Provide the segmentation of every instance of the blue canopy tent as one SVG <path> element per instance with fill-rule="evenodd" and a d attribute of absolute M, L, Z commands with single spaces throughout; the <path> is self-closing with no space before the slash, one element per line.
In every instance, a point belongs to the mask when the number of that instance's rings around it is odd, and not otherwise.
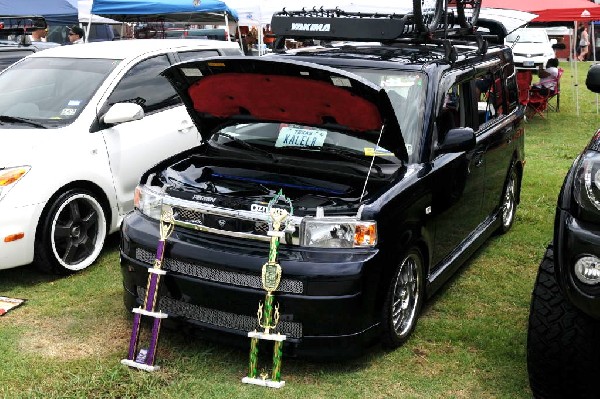
<path fill-rule="evenodd" d="M 97 15 L 123 22 L 139 22 L 154 21 L 177 22 L 186 22 L 203 24 L 227 22 L 229 20 L 237 21 L 238 17 L 237 12 L 226 5 L 223 1 L 217 0 L 203 0 L 199 1 L 185 0 L 94 0 L 92 6 L 91 13 Z"/>
<path fill-rule="evenodd" d="M 78 23 L 78 10 L 70 4 L 68 0 L 0 0 L 0 16 L 43 16 L 50 26 L 70 26 Z"/>

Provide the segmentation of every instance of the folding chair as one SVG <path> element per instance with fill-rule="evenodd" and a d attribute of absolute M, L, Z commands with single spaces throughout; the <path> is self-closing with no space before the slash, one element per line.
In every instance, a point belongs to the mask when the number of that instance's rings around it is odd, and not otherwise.
<path fill-rule="evenodd" d="M 562 68 L 559 68 L 557 77 L 555 79 L 554 90 L 550 90 L 546 93 L 542 93 L 539 91 L 530 91 L 529 95 L 529 99 L 527 103 L 527 111 L 531 117 L 538 115 L 543 118 L 547 117 L 548 109 L 558 112 L 560 104 L 560 79 L 564 71 Z M 550 104 L 550 100 L 554 99 L 556 96 L 556 106 Z"/>

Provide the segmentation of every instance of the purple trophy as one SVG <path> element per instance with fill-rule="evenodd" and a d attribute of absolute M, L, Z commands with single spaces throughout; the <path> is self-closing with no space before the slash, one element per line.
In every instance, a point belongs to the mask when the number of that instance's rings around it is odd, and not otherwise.
<path fill-rule="evenodd" d="M 166 241 L 173 231 L 174 227 L 174 221 L 172 208 L 167 206 L 163 206 L 160 221 L 160 235 L 157 248 L 156 256 L 153 267 L 148 269 L 148 282 L 143 306 L 131 310 L 134 314 L 133 321 L 133 326 L 127 359 L 122 359 L 121 363 L 128 366 L 148 371 L 153 371 L 158 370 L 159 366 L 154 366 L 156 350 L 158 343 L 159 332 L 162 319 L 167 318 L 168 314 L 156 310 L 160 277 L 166 273 L 162 268 L 162 263 Z M 142 316 L 153 317 L 151 336 L 148 348 L 142 348 L 138 350 L 140 338 L 140 327 Z"/>

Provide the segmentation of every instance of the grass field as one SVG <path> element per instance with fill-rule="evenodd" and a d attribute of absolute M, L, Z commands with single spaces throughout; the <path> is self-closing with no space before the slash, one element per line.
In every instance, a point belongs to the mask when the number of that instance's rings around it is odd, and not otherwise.
<path fill-rule="evenodd" d="M 131 327 L 130 314 L 123 308 L 117 237 L 111 237 L 100 261 L 82 273 L 64 278 L 42 275 L 29 266 L 0 272 L 0 295 L 27 299 L 27 303 L 0 318 L 0 397 L 13 398 L 202 398 L 206 397 L 279 398 L 530 398 L 526 368 L 526 330 L 530 296 L 538 264 L 551 237 L 555 203 L 564 175 L 574 159 L 600 125 L 600 118 L 596 111 L 596 95 L 589 92 L 583 83 L 589 64 L 579 64 L 579 96 L 580 116 L 576 115 L 572 72 L 568 64 L 562 63 L 567 72 L 563 75 L 560 113 L 550 113 L 547 121 L 536 117 L 526 124 L 526 165 L 522 190 L 522 201 L 513 230 L 506 235 L 493 237 L 426 306 L 413 336 L 407 344 L 391 353 L 376 347 L 364 357 L 341 363 L 317 363 L 284 358 L 282 373 L 286 385 L 281 391 L 240 384 L 247 365 L 248 352 L 185 337 L 181 332 L 163 330 L 157 360 L 162 369 L 154 374 L 132 370 L 118 363 L 126 354 Z"/>

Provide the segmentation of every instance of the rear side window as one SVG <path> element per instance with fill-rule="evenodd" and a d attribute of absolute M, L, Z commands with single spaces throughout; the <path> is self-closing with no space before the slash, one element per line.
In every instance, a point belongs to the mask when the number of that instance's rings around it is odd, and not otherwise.
<path fill-rule="evenodd" d="M 179 57 L 181 61 L 189 61 L 195 59 L 208 58 L 206 57 L 218 56 L 220 55 L 218 51 L 216 50 L 202 50 L 200 51 L 195 51 L 179 52 Z"/>
<path fill-rule="evenodd" d="M 181 100 L 169 82 L 161 73 L 165 69 L 170 66 L 170 64 L 166 55 L 160 55 L 145 60 L 132 67 L 125 75 L 117 85 L 115 89 L 108 99 L 108 106 L 121 102 L 130 102 L 139 104 L 143 109 L 146 114 L 162 110 L 169 107 L 180 104 Z"/>

